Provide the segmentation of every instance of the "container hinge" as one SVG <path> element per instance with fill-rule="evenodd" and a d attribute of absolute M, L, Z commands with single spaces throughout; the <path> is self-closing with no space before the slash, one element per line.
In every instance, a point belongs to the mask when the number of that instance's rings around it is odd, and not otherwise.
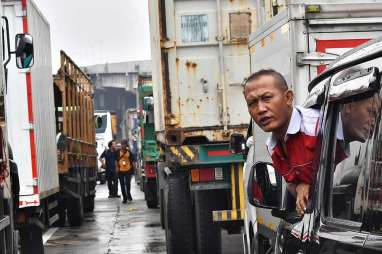
<path fill-rule="evenodd" d="M 308 53 L 302 52 L 297 52 L 297 65 L 302 66 L 306 65 L 315 66 L 327 65 L 331 63 L 338 58 L 338 55 L 326 53 L 318 52 L 312 52 Z"/>

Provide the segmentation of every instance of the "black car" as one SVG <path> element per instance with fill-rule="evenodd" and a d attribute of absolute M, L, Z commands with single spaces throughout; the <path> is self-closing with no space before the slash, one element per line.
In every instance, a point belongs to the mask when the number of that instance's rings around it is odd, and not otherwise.
<path fill-rule="evenodd" d="M 278 229 L 276 240 L 268 251 L 276 253 L 382 253 L 382 135 L 381 102 L 382 42 L 382 37 L 352 50 L 341 57 L 328 69 L 309 84 L 309 96 L 305 105 L 320 110 L 321 117 L 317 131 L 319 143 L 316 148 L 315 181 L 311 186 L 309 201 L 304 216 L 300 216 L 295 212 L 294 197 L 283 188 L 282 179 L 270 163 L 256 162 L 252 168 L 247 191 L 249 202 L 256 207 L 272 209 L 272 215 L 282 219 Z"/>

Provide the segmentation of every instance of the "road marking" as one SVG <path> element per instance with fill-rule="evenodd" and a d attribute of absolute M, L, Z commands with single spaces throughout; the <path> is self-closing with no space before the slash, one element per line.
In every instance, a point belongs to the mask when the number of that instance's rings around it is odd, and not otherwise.
<path fill-rule="evenodd" d="M 51 228 L 43 234 L 43 244 L 45 244 L 53 235 L 58 229 L 58 227 L 53 227 L 55 228 Z"/>

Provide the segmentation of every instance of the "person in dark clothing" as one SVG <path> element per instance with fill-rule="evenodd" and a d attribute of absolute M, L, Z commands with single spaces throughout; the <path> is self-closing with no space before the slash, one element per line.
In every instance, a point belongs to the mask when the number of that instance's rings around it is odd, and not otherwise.
<path fill-rule="evenodd" d="M 132 201 L 132 197 L 130 192 L 131 186 L 131 178 L 133 174 L 134 170 L 134 166 L 132 159 L 132 155 L 130 151 L 127 147 L 128 143 L 126 139 L 121 142 L 121 150 L 119 151 L 118 164 L 118 175 L 120 183 L 123 199 L 122 203 L 127 203 L 127 200 Z"/>
<path fill-rule="evenodd" d="M 17 165 L 13 160 L 13 153 L 10 145 L 8 143 L 8 153 L 10 170 L 10 174 L 12 190 L 13 204 L 13 209 L 15 209 L 15 210 L 19 208 L 19 199 L 20 185 L 19 180 L 18 169 Z"/>
<path fill-rule="evenodd" d="M 101 163 L 106 165 L 106 179 L 108 184 L 109 194 L 109 198 L 116 197 L 120 197 L 120 195 L 118 195 L 118 181 L 117 170 L 118 152 L 116 149 L 114 140 L 113 140 L 108 143 L 108 145 L 109 149 L 105 150 L 101 155 L 99 161 L 100 159 Z"/>

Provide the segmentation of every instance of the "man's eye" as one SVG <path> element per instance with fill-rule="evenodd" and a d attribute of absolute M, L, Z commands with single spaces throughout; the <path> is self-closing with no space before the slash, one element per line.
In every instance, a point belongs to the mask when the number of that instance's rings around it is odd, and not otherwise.
<path fill-rule="evenodd" d="M 257 104 L 256 101 L 251 101 L 248 103 L 248 107 L 253 107 Z"/>
<path fill-rule="evenodd" d="M 272 99 L 272 96 L 266 96 L 262 99 L 265 101 L 268 101 Z"/>

